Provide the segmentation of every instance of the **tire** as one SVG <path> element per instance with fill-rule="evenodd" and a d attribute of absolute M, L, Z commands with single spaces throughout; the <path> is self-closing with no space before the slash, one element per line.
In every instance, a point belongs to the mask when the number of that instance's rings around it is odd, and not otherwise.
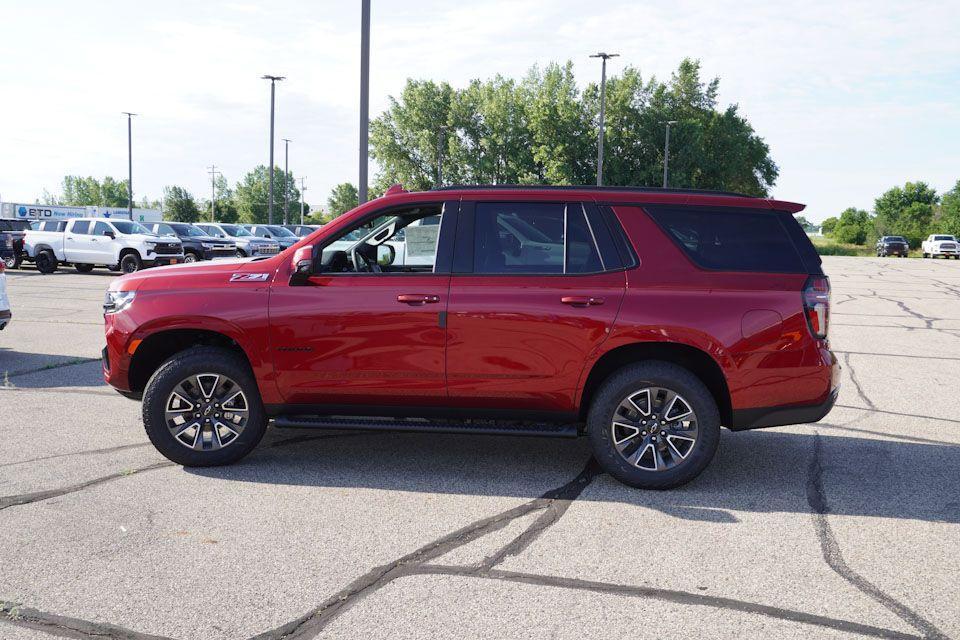
<path fill-rule="evenodd" d="M 235 252 L 235 256 L 238 258 L 242 258 L 247 257 L 245 252 L 241 249 L 237 248 Z"/>
<path fill-rule="evenodd" d="M 147 383 L 142 400 L 143 421 L 147 435 L 159 452 L 173 462 L 186 466 L 216 466 L 234 463 L 244 457 L 257 446 L 266 431 L 267 419 L 256 382 L 247 362 L 233 351 L 216 347 L 195 347 L 174 355 L 160 366 Z M 218 403 L 214 409 L 210 404 L 216 400 L 227 401 L 234 392 L 242 392 L 246 409 L 246 421 L 238 430 L 237 435 L 230 435 L 226 429 L 201 424 L 201 429 L 182 428 L 182 424 L 190 425 L 189 421 L 199 422 L 195 416 L 200 413 L 200 420 L 211 420 L 217 425 L 217 418 L 204 415 L 221 417 L 221 426 L 238 427 L 227 416 L 239 415 L 226 413 Z M 211 394 L 206 401 L 191 405 L 190 409 L 167 412 L 179 402 L 173 397 L 174 390 L 183 391 L 191 403 L 204 395 L 191 396 L 181 383 L 198 380 L 205 380 Z M 187 416 L 180 427 L 174 424 L 177 415 Z M 230 439 L 221 443 L 220 432 Z M 215 382 L 204 375 L 219 376 Z M 176 430 L 181 430 L 180 439 L 176 435 Z M 226 381 L 233 382 L 236 386 L 229 386 Z M 199 411 L 191 415 L 194 407 Z"/>
<path fill-rule="evenodd" d="M 183 263 L 195 263 L 201 260 L 198 254 L 192 251 L 188 251 L 184 253 L 184 258 Z"/>
<path fill-rule="evenodd" d="M 4 265 L 6 269 L 14 269 L 19 267 L 20 261 L 19 256 L 14 256 L 12 255 L 3 259 Z"/>
<path fill-rule="evenodd" d="M 94 269 L 94 265 L 90 264 L 73 264 L 77 272 L 84 273 L 90 273 Z"/>
<path fill-rule="evenodd" d="M 923 258 L 925 259 L 929 257 L 929 254 L 925 252 L 922 255 Z"/>
<path fill-rule="evenodd" d="M 39 272 L 45 274 L 52 274 L 57 270 L 58 262 L 55 255 L 50 249 L 39 251 L 35 259 L 36 268 Z"/>
<path fill-rule="evenodd" d="M 142 262 L 140 257 L 137 253 L 131 252 L 121 257 L 119 265 L 120 269 L 123 273 L 133 273 L 142 269 Z"/>
<path fill-rule="evenodd" d="M 613 477 L 630 486 L 647 489 L 667 489 L 682 485 L 696 478 L 713 459 L 720 440 L 720 418 L 715 400 L 704 384 L 690 371 L 669 362 L 650 361 L 624 367 L 613 374 L 600 386 L 590 406 L 586 428 L 594 456 L 602 468 Z M 641 431 L 634 436 L 624 437 L 629 431 L 624 428 L 627 422 L 636 422 L 638 432 L 641 428 L 640 420 L 665 410 L 661 417 L 682 417 L 677 411 L 692 410 L 694 429 L 672 428 L 668 433 L 685 435 L 660 435 L 660 442 L 649 442 L 654 432 L 659 432 L 660 426 L 654 423 L 651 432 Z M 647 415 L 634 410 L 635 421 L 620 413 L 623 404 L 642 409 L 645 405 L 643 392 L 652 389 L 659 389 L 677 394 L 686 407 L 666 406 L 672 402 L 668 392 L 664 402 L 646 400 Z M 630 449 L 634 444 L 633 455 L 640 453 L 638 460 L 628 460 Z M 613 425 L 615 417 L 619 418 L 617 427 Z M 666 468 L 650 469 L 662 465 Z M 660 390 L 651 395 L 660 395 Z"/>

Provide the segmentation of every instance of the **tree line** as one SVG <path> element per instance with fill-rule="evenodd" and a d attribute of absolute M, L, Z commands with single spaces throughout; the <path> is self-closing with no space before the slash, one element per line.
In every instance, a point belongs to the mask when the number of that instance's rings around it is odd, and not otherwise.
<path fill-rule="evenodd" d="M 843 243 L 861 245 L 875 242 L 877 238 L 887 235 L 903 236 L 912 247 L 917 247 L 928 235 L 936 233 L 960 235 L 960 179 L 953 188 L 942 195 L 923 181 L 907 182 L 903 187 L 897 186 L 886 191 L 875 200 L 872 212 L 852 207 L 845 210 L 837 216 L 827 218 L 822 222 L 821 230 L 824 235 Z"/>
<path fill-rule="evenodd" d="M 460 89 L 443 82 L 408 79 L 398 98 L 391 97 L 388 109 L 370 123 L 371 156 L 380 168 L 368 192 L 375 197 L 397 182 L 414 191 L 450 184 L 509 184 L 588 185 L 596 182 L 600 87 L 592 82 L 582 90 L 577 85 L 571 62 L 531 68 L 520 81 L 499 75 L 486 80 L 475 79 Z M 684 59 L 667 80 L 644 79 L 638 68 L 629 67 L 607 79 L 605 129 L 604 184 L 616 186 L 662 186 L 666 122 L 671 121 L 669 183 L 671 187 L 727 190 L 765 197 L 779 175 L 765 140 L 759 137 L 735 104 L 722 107 L 718 104 L 719 78 L 703 81 L 699 61 Z M 231 187 L 222 175 L 215 181 L 213 202 L 177 185 L 166 186 L 162 200 L 144 201 L 139 204 L 163 209 L 164 218 L 191 222 L 209 218 L 214 204 L 218 221 L 258 223 L 267 222 L 269 183 L 267 166 L 257 166 Z M 43 192 L 47 204 L 126 206 L 127 181 L 66 175 L 59 197 Z M 310 211 L 309 223 L 323 223 L 358 205 L 357 186 L 347 182 L 333 187 L 324 210 Z M 300 193 L 293 175 L 276 168 L 274 175 L 274 220 L 283 220 L 284 188 L 288 193 L 290 221 L 299 220 Z"/>

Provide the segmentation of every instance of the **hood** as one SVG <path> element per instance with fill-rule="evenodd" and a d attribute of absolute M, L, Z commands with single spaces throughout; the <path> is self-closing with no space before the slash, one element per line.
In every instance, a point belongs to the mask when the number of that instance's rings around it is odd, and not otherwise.
<path fill-rule="evenodd" d="M 237 244 L 234 238 L 222 238 L 210 236 L 189 236 L 187 237 L 180 238 L 181 242 L 199 242 L 208 243 L 231 244 Z"/>
<path fill-rule="evenodd" d="M 118 234 L 118 239 L 125 239 L 137 242 L 157 242 L 182 244 L 179 238 L 171 236 L 162 236 L 142 234 Z"/>
<path fill-rule="evenodd" d="M 236 259 L 209 261 L 154 267 L 116 278 L 111 283 L 109 289 L 114 291 L 191 289 L 226 286 L 235 274 L 267 274 L 263 281 L 267 282 L 271 280 L 278 263 L 271 259 L 242 258 Z"/>

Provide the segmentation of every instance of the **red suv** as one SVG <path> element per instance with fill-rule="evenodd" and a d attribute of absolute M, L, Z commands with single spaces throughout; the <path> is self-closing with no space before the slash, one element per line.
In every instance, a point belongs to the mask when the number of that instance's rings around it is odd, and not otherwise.
<path fill-rule="evenodd" d="M 158 268 L 117 278 L 105 296 L 104 379 L 126 396 L 142 399 L 145 430 L 162 455 L 185 466 L 217 465 L 235 462 L 255 448 L 271 419 L 280 427 L 588 436 L 597 459 L 608 473 L 633 487 L 668 488 L 691 480 L 707 466 L 717 449 L 721 425 L 734 431 L 820 420 L 831 408 L 838 392 L 839 366 L 826 341 L 831 291 L 816 251 L 793 216 L 803 205 L 726 193 L 631 188 L 466 186 L 414 193 L 395 187 L 273 257 Z"/>

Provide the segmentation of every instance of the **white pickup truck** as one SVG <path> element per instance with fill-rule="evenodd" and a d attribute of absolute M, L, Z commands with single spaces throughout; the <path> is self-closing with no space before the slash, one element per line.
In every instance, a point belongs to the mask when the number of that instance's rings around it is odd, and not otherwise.
<path fill-rule="evenodd" d="M 44 221 L 39 223 L 37 229 L 25 232 L 23 252 L 25 259 L 35 262 L 38 270 L 44 273 L 53 273 L 61 263 L 70 263 L 79 271 L 85 273 L 90 271 L 96 266 L 103 266 L 126 273 L 132 273 L 144 267 L 180 263 L 184 258 L 182 244 L 179 239 L 155 235 L 138 223 L 126 220 L 97 218 L 77 218 L 66 221 Z"/>
<path fill-rule="evenodd" d="M 960 259 L 960 247 L 955 236 L 942 234 L 931 234 L 927 239 L 922 242 L 922 252 L 924 258 L 942 256 L 946 258 L 952 257 L 956 259 Z"/>

